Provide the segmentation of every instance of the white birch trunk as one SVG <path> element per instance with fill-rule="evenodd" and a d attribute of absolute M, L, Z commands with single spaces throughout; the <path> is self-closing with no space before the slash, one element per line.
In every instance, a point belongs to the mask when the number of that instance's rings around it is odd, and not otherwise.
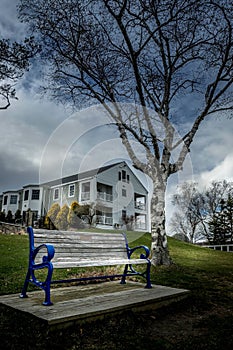
<path fill-rule="evenodd" d="M 153 182 L 154 187 L 152 196 L 151 205 L 151 233 L 152 239 L 151 250 L 152 258 L 151 256 L 152 261 L 152 265 L 171 265 L 172 261 L 169 255 L 166 232 L 165 227 L 165 195 L 167 182 L 166 180 L 162 181 L 156 181 Z"/>

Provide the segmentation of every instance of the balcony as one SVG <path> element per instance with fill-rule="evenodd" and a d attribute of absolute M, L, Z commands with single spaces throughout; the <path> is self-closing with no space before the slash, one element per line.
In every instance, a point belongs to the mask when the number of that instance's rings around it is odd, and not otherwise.
<path fill-rule="evenodd" d="M 135 209 L 142 210 L 146 210 L 146 206 L 145 203 L 140 202 L 136 201 L 134 204 Z"/>
<path fill-rule="evenodd" d="M 98 224 L 109 225 L 113 225 L 113 221 L 112 217 L 104 216 L 97 216 L 97 222 Z"/>
<path fill-rule="evenodd" d="M 136 222 L 135 225 L 135 230 L 146 230 L 146 223 L 142 222 Z"/>
<path fill-rule="evenodd" d="M 112 194 L 109 194 L 105 192 L 102 192 L 98 191 L 97 194 L 97 199 L 102 201 L 109 202 L 113 202 L 113 198 Z"/>

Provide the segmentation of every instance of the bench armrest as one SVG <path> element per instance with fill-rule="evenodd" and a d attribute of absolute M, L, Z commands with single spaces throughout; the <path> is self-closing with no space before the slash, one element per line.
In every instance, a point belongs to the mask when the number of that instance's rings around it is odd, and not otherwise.
<path fill-rule="evenodd" d="M 144 249 L 145 253 L 146 254 L 141 253 L 140 255 L 140 259 L 148 259 L 150 254 L 150 251 L 148 247 L 144 245 L 139 245 L 141 246 L 137 246 L 133 248 L 129 248 L 128 246 L 128 251 L 129 259 L 133 253 L 134 252 L 138 249 Z"/>
<path fill-rule="evenodd" d="M 41 249 L 46 248 L 47 252 L 47 257 L 45 254 L 43 257 L 43 262 L 48 262 L 54 257 L 55 251 L 54 246 L 49 244 L 42 244 L 40 245 L 36 248 L 34 249 L 32 257 L 32 260 L 34 260 L 36 256 Z"/>

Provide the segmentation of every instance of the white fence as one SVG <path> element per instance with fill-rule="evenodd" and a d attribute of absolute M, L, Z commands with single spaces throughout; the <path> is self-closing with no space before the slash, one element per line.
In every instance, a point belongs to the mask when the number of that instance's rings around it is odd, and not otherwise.
<path fill-rule="evenodd" d="M 223 244 L 221 245 L 203 245 L 203 247 L 204 247 L 216 250 L 224 251 L 229 252 L 233 252 L 233 244 Z"/>

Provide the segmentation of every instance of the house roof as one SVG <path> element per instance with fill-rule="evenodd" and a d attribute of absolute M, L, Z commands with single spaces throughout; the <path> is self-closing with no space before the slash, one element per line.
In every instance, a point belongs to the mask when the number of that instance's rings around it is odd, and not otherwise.
<path fill-rule="evenodd" d="M 89 178 L 91 178 L 101 173 L 118 165 L 123 165 L 127 166 L 137 179 L 147 192 L 148 192 L 144 185 L 142 183 L 138 178 L 132 171 L 128 165 L 125 161 L 118 161 L 120 162 L 113 163 L 99 168 L 88 170 L 84 172 L 79 173 L 68 176 L 54 180 L 49 181 L 41 184 L 30 184 L 23 186 L 23 188 L 19 190 L 15 190 L 5 191 L 4 190 L 3 195 L 7 193 L 18 193 L 22 190 L 31 187 L 36 187 L 45 186 L 52 187 L 70 183 Z"/>
<path fill-rule="evenodd" d="M 94 176 L 103 172 L 117 165 L 124 163 L 126 164 L 124 161 L 122 162 L 123 161 L 107 165 L 99 168 L 93 169 L 80 173 L 75 174 L 58 179 L 47 182 L 42 184 L 44 186 L 50 186 L 50 187 L 54 186 L 68 183 L 73 182 L 87 178 L 94 177 Z"/>
<path fill-rule="evenodd" d="M 2 196 L 3 195 L 14 193 L 15 194 L 20 192 L 22 190 L 10 190 L 2 192 Z"/>

